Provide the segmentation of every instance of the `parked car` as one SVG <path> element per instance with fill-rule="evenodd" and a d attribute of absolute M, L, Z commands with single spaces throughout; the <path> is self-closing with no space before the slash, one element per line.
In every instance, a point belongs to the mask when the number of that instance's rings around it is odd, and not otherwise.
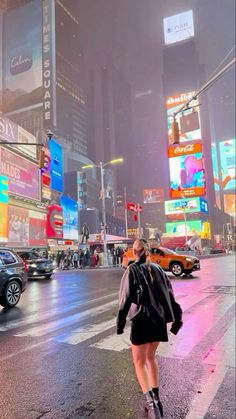
<path fill-rule="evenodd" d="M 185 255 L 181 255 L 169 249 L 161 247 L 155 246 L 150 247 L 150 256 L 151 262 L 155 263 L 159 265 L 166 271 L 170 271 L 176 276 L 181 276 L 183 273 L 187 275 L 191 274 L 194 270 L 200 270 L 200 263 L 199 259 L 194 256 Z M 131 262 L 135 260 L 132 248 L 130 248 L 123 254 L 123 267 L 126 268 Z"/>
<path fill-rule="evenodd" d="M 27 268 L 26 264 L 15 252 L 10 249 L 0 247 L 0 304 L 4 307 L 13 307 L 20 301 L 21 293 L 25 290 L 27 282 Z"/>
<path fill-rule="evenodd" d="M 18 254 L 22 259 L 26 262 L 28 270 L 28 278 L 34 278 L 41 277 L 50 278 L 51 276 L 55 271 L 53 263 L 53 261 L 47 258 L 41 257 L 36 252 L 32 251 L 19 251 Z"/>

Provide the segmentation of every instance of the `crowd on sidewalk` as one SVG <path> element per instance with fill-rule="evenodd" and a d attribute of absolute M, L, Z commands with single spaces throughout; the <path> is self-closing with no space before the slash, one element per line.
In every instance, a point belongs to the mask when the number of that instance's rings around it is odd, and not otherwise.
<path fill-rule="evenodd" d="M 64 250 L 50 253 L 49 257 L 55 262 L 57 269 L 63 270 L 76 269 L 82 269 L 90 267 L 94 268 L 103 266 L 103 262 L 104 254 L 98 247 L 93 250 L 87 248 L 85 249 L 73 250 L 69 249 L 65 251 Z M 112 249 L 108 249 L 108 262 L 109 266 L 121 266 L 124 252 L 120 247 Z"/>

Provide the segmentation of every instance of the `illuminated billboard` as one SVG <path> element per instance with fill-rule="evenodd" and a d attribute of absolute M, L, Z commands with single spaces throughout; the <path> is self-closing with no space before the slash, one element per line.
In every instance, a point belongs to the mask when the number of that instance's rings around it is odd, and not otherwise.
<path fill-rule="evenodd" d="M 194 37 L 194 29 L 193 14 L 192 9 L 172 16 L 167 17 L 163 19 L 164 31 L 164 36 L 165 44 L 169 45 L 175 43 Z"/>
<path fill-rule="evenodd" d="M 3 141 L 9 143 L 9 146 L 15 149 L 17 148 L 19 151 L 32 158 L 36 160 L 37 152 L 37 147 L 33 145 L 34 146 L 27 145 L 25 144 L 33 143 L 37 142 L 35 137 L 30 133 L 9 119 L 2 115 L 0 118 L 0 144 L 2 140 Z M 15 143 L 20 143 L 18 144 Z"/>
<path fill-rule="evenodd" d="M 155 189 L 143 189 L 143 200 L 144 204 L 153 203 L 160 203 L 164 201 L 164 190 L 161 188 L 157 188 Z"/>
<path fill-rule="evenodd" d="M 201 233 L 202 231 L 202 221 L 200 220 L 192 220 L 190 221 L 186 221 L 186 226 L 184 221 L 178 222 L 170 222 L 166 223 L 166 233 L 168 233 L 171 235 L 175 234 L 180 235 L 185 235 L 187 229 L 187 234 L 188 236 L 193 235 L 197 233 Z"/>
<path fill-rule="evenodd" d="M 227 139 L 229 140 L 222 141 L 219 143 L 220 157 L 220 164 L 221 174 L 222 188 L 224 191 L 229 190 L 235 190 L 236 188 L 236 159 L 235 152 L 236 140 L 234 139 Z"/>
<path fill-rule="evenodd" d="M 78 206 L 77 202 L 65 196 L 62 196 L 60 200 L 61 206 L 62 206 L 63 220 L 63 237 L 64 239 L 73 240 L 78 240 Z"/>
<path fill-rule="evenodd" d="M 54 204 L 48 206 L 47 215 L 46 230 L 46 234 L 48 238 L 58 238 L 62 239 L 63 237 L 63 222 L 62 207 L 58 205 Z"/>
<path fill-rule="evenodd" d="M 235 194 L 224 194 L 224 211 L 228 214 L 229 214 L 235 218 L 236 212 L 236 199 Z"/>
<path fill-rule="evenodd" d="M 219 191 L 219 183 L 220 183 L 219 179 L 219 175 L 218 158 L 217 147 L 216 143 L 212 143 L 211 146 L 211 151 L 212 163 L 213 173 L 214 187 L 215 191 Z"/>
<path fill-rule="evenodd" d="M 8 238 L 8 205 L 0 202 L 0 242 L 7 242 Z"/>
<path fill-rule="evenodd" d="M 187 213 L 194 213 L 199 212 L 208 213 L 208 202 L 204 199 L 200 197 L 194 197 L 192 198 L 186 198 L 182 199 L 165 201 L 165 215 L 171 215 Z"/>
<path fill-rule="evenodd" d="M 62 146 L 53 140 L 52 139 L 49 141 L 50 159 L 50 165 L 51 185 L 51 189 L 55 190 L 59 192 L 63 192 L 63 161 L 62 150 Z"/>
<path fill-rule="evenodd" d="M 46 226 L 46 214 L 36 211 L 29 210 L 29 245 L 32 246 L 45 246 L 47 245 Z"/>
<path fill-rule="evenodd" d="M 29 243 L 29 211 L 24 208 L 20 208 L 13 206 L 9 206 L 8 213 L 8 245 L 12 246 L 21 247 L 27 247 Z"/>
<path fill-rule="evenodd" d="M 5 113 L 10 112 L 17 112 L 30 108 L 42 107 L 43 95 L 42 64 L 42 28 L 41 24 L 42 18 L 42 11 L 41 2 L 37 0 L 33 0 L 25 5 L 9 11 L 4 14 L 3 60 L 3 109 Z"/>
<path fill-rule="evenodd" d="M 169 155 L 170 183 L 170 192 L 171 198 L 176 198 L 198 196 L 205 195 L 205 181 L 203 161 L 202 148 L 202 143 L 195 143 L 186 145 L 176 146 L 169 147 L 168 153 Z"/>
<path fill-rule="evenodd" d="M 34 200 L 40 200 L 40 191 L 39 172 L 38 165 L 10 151 L 0 147 L 0 175 L 8 177 L 8 181 L 9 193 L 22 196 L 27 197 Z"/>
<path fill-rule="evenodd" d="M 8 178 L 5 176 L 1 176 L 0 174 L 0 203 L 2 203 L 7 204 L 9 199 L 8 192 Z M 1 221 L 1 217 L 0 219 Z"/>
<path fill-rule="evenodd" d="M 193 90 L 188 92 L 179 94 L 167 97 L 166 103 L 167 119 L 168 134 L 169 144 L 173 143 L 172 125 L 173 119 L 173 115 L 179 108 L 193 97 L 195 93 Z M 181 124 L 182 117 L 181 113 L 176 115 L 176 120 L 179 124 L 180 132 L 180 142 L 183 142 L 195 140 L 202 140 L 200 124 L 197 125 L 196 121 L 194 121 L 195 127 L 192 123 L 186 124 L 185 129 L 183 128 L 183 124 Z M 198 105 L 199 104 L 198 99 L 191 101 L 191 106 L 195 106 L 193 115 L 191 109 L 184 111 L 184 118 L 185 120 L 188 116 L 192 116 L 196 115 L 196 120 L 200 121 L 200 113 Z M 186 122 L 191 122 L 190 120 Z M 182 132 L 180 131 L 182 127 Z"/>

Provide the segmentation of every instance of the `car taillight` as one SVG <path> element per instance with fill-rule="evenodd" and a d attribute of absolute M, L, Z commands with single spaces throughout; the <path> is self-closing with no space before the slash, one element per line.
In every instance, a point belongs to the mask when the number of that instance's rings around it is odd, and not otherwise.
<path fill-rule="evenodd" d="M 27 264 L 23 259 L 23 265 L 25 273 L 26 272 L 28 272 L 28 268 Z"/>

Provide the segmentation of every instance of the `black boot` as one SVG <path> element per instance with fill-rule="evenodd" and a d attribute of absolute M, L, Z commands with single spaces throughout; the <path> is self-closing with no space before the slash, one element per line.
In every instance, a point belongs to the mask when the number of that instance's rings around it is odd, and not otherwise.
<path fill-rule="evenodd" d="M 154 398 L 155 396 L 153 392 L 151 391 L 149 391 L 149 392 L 145 394 L 146 401 L 145 406 L 145 410 L 149 419 L 161 419 L 160 412 L 159 408 Z"/>
<path fill-rule="evenodd" d="M 157 388 L 152 388 L 152 392 L 154 395 L 154 400 L 158 407 L 160 411 L 161 417 L 163 417 L 164 416 L 163 411 L 163 406 L 160 400 L 159 395 L 159 387 L 155 387 Z"/>

